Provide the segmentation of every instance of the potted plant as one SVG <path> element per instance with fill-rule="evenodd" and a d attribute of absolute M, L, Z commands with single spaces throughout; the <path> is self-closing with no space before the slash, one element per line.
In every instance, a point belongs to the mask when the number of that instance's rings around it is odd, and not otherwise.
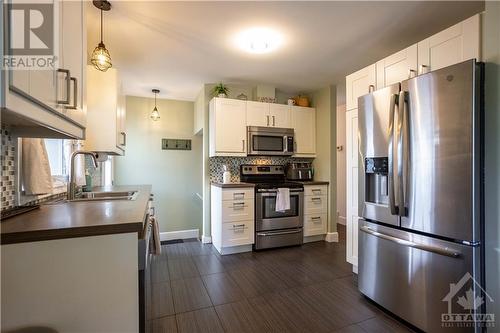
<path fill-rule="evenodd" d="M 229 91 L 228 87 L 221 82 L 222 83 L 217 84 L 213 89 L 213 95 L 222 98 L 226 98 L 228 95 Z"/>

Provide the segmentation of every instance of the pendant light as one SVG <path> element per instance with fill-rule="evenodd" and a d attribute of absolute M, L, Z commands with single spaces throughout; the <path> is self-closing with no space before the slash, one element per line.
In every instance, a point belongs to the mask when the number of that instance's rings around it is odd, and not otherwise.
<path fill-rule="evenodd" d="M 153 94 L 154 92 L 155 98 L 155 105 L 153 110 L 150 116 L 150 118 L 154 121 L 156 121 L 160 119 L 160 115 L 158 110 L 157 107 L 157 95 L 160 91 L 157 89 L 152 89 Z"/>
<path fill-rule="evenodd" d="M 93 51 L 91 57 L 91 62 L 96 69 L 104 72 L 108 70 L 108 69 L 112 67 L 111 58 L 109 52 L 106 48 L 103 42 L 103 11 L 108 11 L 111 9 L 111 5 L 108 1 L 104 0 L 94 0 L 93 2 L 94 6 L 100 9 L 100 41 L 97 47 Z"/>

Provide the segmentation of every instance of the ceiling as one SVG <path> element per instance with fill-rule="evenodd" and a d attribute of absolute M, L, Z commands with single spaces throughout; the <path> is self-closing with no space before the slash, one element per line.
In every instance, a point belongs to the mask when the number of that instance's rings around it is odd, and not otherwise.
<path fill-rule="evenodd" d="M 477 1 L 469 2 L 433 1 L 411 2 L 360 2 L 356 1 L 288 2 L 220 2 L 112 1 L 113 10 L 104 13 L 104 41 L 111 54 L 114 66 L 120 70 L 123 80 L 123 88 L 126 95 L 152 96 L 151 88 L 161 89 L 160 97 L 192 101 L 205 83 L 219 82 L 245 84 L 270 84 L 287 93 L 307 92 L 332 84 L 343 81 L 345 75 L 376 61 L 483 10 L 485 3 Z M 234 46 L 234 36 L 241 31 L 255 26 L 271 28 L 281 32 L 284 38 L 283 45 L 276 51 L 266 54 L 248 54 Z M 88 2 L 88 48 L 89 54 L 98 42 L 99 26 L 99 11 Z"/>

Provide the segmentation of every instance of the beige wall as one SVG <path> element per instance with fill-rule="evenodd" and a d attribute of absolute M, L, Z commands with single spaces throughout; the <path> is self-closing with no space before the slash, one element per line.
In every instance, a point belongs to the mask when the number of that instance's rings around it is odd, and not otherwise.
<path fill-rule="evenodd" d="M 125 156 L 115 158 L 115 184 L 121 185 L 132 184 L 152 184 L 156 211 L 160 225 L 160 232 L 194 229 L 202 229 L 202 201 L 195 195 L 202 192 L 202 137 L 193 135 L 194 111 L 194 102 L 158 99 L 160 118 L 157 122 L 151 120 L 149 116 L 154 106 L 153 98 L 132 97 L 128 96 L 126 100 L 127 118 L 127 144 Z M 192 151 L 161 150 L 161 138 L 192 139 Z"/>
<path fill-rule="evenodd" d="M 336 90 L 334 86 L 329 86 L 312 93 L 312 106 L 316 108 L 316 146 L 317 156 L 313 162 L 315 170 L 314 179 L 319 180 L 330 181 L 329 192 L 328 217 L 329 223 L 328 232 L 336 232 L 337 229 L 336 224 L 336 160 L 335 148 L 336 142 L 336 128 L 335 124 L 336 120 L 335 110 L 336 102 Z"/>
<path fill-rule="evenodd" d="M 482 51 L 483 59 L 486 63 L 485 72 L 485 221 L 486 237 L 485 241 L 486 263 L 486 292 L 494 299 L 494 303 L 487 303 L 487 313 L 494 313 L 496 321 L 496 327 L 488 328 L 488 332 L 500 332 L 500 230 L 500 178 L 499 174 L 500 166 L 500 2 L 494 1 L 488 1 L 485 5 L 485 13 L 483 17 L 482 38 L 483 47 Z"/>

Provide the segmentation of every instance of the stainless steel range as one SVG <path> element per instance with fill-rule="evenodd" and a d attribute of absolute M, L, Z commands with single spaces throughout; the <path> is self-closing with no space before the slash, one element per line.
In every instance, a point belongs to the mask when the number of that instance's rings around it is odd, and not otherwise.
<path fill-rule="evenodd" d="M 240 168 L 240 178 L 242 182 L 256 183 L 255 208 L 255 250 L 278 247 L 303 244 L 303 185 L 295 182 L 287 182 L 286 180 L 284 167 L 279 165 L 242 165 Z M 289 189 L 290 195 L 290 209 L 279 211 L 276 210 L 276 202 L 279 188 L 285 188 Z"/>

